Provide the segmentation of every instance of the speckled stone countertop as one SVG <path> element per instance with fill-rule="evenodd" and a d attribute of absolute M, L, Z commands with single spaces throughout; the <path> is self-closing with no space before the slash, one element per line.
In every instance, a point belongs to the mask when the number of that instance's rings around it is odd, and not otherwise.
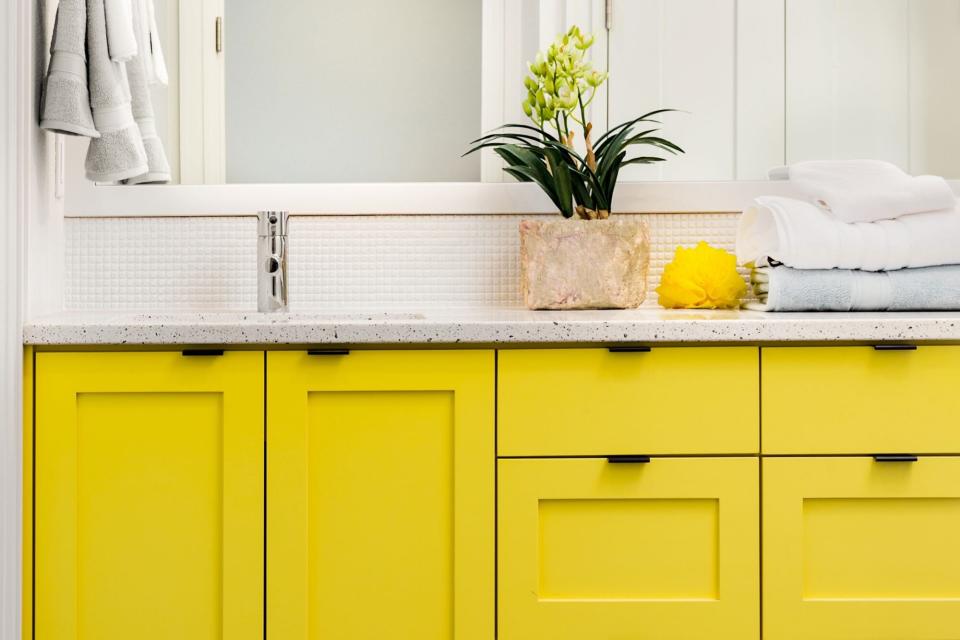
<path fill-rule="evenodd" d="M 306 313 L 272 314 L 244 313 L 66 313 L 50 316 L 26 324 L 23 341 L 29 345 L 73 346 L 90 345 L 359 345 L 436 344 L 440 345 L 674 343 L 768 343 L 801 342 L 891 343 L 960 342 L 960 313 L 766 313 L 746 311 L 668 311 L 653 309 L 620 311 L 536 312 L 518 309 L 478 310 L 426 312 L 422 314 Z"/>

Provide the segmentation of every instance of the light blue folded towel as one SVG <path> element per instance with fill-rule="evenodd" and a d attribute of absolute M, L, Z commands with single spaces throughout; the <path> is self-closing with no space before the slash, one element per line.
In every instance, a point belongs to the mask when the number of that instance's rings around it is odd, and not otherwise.
<path fill-rule="evenodd" d="M 951 265 L 884 272 L 871 272 L 851 270 L 800 270 L 783 266 L 756 268 L 751 275 L 751 285 L 758 299 L 745 305 L 748 309 L 766 311 L 937 311 L 960 310 L 960 265 Z"/>

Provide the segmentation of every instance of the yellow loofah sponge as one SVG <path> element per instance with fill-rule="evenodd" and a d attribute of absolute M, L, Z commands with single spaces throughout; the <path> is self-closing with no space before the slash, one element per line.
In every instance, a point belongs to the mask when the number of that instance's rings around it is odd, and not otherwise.
<path fill-rule="evenodd" d="M 665 267 L 660 286 L 656 290 L 659 295 L 659 304 L 663 307 L 671 309 L 731 309 L 739 307 L 740 301 L 747 291 L 746 283 L 737 271 L 735 257 L 727 251 L 715 248 L 705 242 L 701 242 L 694 248 L 678 247 L 673 261 Z"/>

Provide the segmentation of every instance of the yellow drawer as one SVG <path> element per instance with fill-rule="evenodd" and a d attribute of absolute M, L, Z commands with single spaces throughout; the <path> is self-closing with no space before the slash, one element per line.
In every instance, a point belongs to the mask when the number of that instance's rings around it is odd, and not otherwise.
<path fill-rule="evenodd" d="M 498 451 L 501 456 L 550 456 L 632 454 L 744 454 L 759 452 L 759 402 L 758 349 L 753 347 L 655 348 L 645 353 L 616 353 L 603 349 L 563 350 L 507 350 L 499 352 L 499 392 Z"/>
<path fill-rule="evenodd" d="M 604 459 L 511 459 L 499 461 L 498 627 L 500 640 L 583 640 L 588 639 L 673 640 L 700 638 L 715 640 L 756 640 L 759 636 L 759 459 L 757 458 L 653 459 L 649 464 L 613 464 Z"/>
<path fill-rule="evenodd" d="M 870 458 L 770 458 L 763 460 L 763 508 L 764 640 L 809 640 L 815 638 L 841 638 L 848 640 L 942 640 L 960 637 L 960 471 L 960 458 L 922 457 L 916 463 L 876 462 Z"/>
<path fill-rule="evenodd" d="M 960 453 L 960 346 L 922 346 L 913 351 L 881 351 L 868 347 L 762 348 L 762 440 L 764 453 L 780 454 Z"/>

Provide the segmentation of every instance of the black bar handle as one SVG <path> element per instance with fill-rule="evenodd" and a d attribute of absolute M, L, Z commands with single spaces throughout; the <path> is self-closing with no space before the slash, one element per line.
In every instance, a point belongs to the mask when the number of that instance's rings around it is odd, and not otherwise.
<path fill-rule="evenodd" d="M 651 457 L 646 455 L 615 455 L 613 456 L 608 456 L 607 459 L 608 463 L 613 464 L 647 464 L 651 462 Z"/>
<path fill-rule="evenodd" d="M 913 463 L 918 462 L 918 457 L 914 455 L 909 455 L 898 454 L 894 455 L 874 455 L 873 457 L 876 462 L 881 463 Z"/>
<path fill-rule="evenodd" d="M 187 357 L 216 357 L 223 356 L 225 352 L 223 349 L 184 349 L 182 352 L 182 356 Z"/>
<path fill-rule="evenodd" d="M 902 344 L 880 344 L 873 347 L 875 351 L 917 351 L 917 345 Z"/>
<path fill-rule="evenodd" d="M 650 353 L 652 350 L 652 348 L 648 346 L 623 346 L 619 347 L 609 347 L 608 350 L 611 353 Z"/>
<path fill-rule="evenodd" d="M 307 351 L 308 356 L 345 356 L 351 353 L 349 349 L 313 349 Z"/>

